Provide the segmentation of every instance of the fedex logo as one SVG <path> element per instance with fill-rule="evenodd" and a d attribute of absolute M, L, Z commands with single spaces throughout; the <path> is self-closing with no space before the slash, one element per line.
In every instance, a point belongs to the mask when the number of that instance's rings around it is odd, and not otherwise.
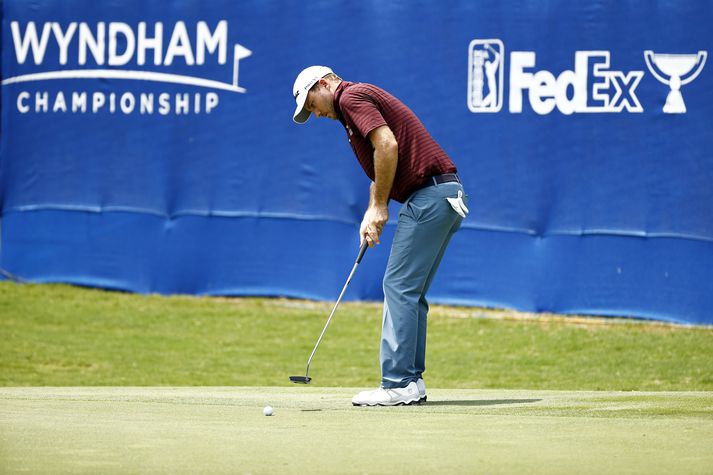
<path fill-rule="evenodd" d="M 557 110 L 566 116 L 575 113 L 616 113 L 624 111 L 636 113 L 644 112 L 636 93 L 636 88 L 644 75 L 644 71 L 622 71 L 611 67 L 611 51 L 575 51 L 573 68 L 556 73 L 537 68 L 536 53 L 531 51 L 512 51 L 509 57 L 509 113 L 522 113 L 525 101 L 536 114 L 545 115 Z M 469 47 L 468 106 L 473 113 L 498 112 L 501 108 L 505 94 L 503 86 L 506 53 L 503 42 L 498 39 L 472 40 Z"/>
<path fill-rule="evenodd" d="M 522 112 L 523 99 L 526 90 L 531 109 L 541 115 L 549 114 L 556 107 L 562 113 L 567 115 L 577 112 L 620 112 L 625 109 L 629 112 L 644 112 L 636 95 L 635 90 L 643 76 L 643 71 L 631 71 L 627 72 L 610 69 L 610 51 L 576 51 L 574 70 L 564 70 L 557 76 L 547 70 L 535 71 L 536 57 L 535 52 L 512 52 L 510 58 L 510 76 L 509 111 L 515 113 Z"/>

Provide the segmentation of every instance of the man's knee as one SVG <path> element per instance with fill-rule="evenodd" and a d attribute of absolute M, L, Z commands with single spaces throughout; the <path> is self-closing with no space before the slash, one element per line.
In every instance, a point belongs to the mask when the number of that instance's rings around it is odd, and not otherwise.
<path fill-rule="evenodd" d="M 408 279 L 398 276 L 394 277 L 387 274 L 384 278 L 382 284 L 383 291 L 386 299 L 393 302 L 406 303 L 412 301 L 418 301 L 421 296 L 423 288 L 423 278 L 416 278 Z"/>

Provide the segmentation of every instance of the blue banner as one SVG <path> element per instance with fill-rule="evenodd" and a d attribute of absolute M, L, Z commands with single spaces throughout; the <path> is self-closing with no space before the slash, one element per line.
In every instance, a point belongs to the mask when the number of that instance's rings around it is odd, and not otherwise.
<path fill-rule="evenodd" d="M 0 268 L 34 282 L 56 281 L 140 292 L 222 295 L 275 295 L 334 300 L 358 251 L 358 227 L 368 202 L 368 180 L 357 163 L 340 123 L 312 118 L 304 127 L 293 124 L 292 81 L 304 66 L 326 64 L 346 80 L 377 84 L 408 104 L 455 162 L 470 198 L 471 213 L 449 248 L 429 294 L 435 302 L 585 314 L 628 316 L 713 324 L 713 80 L 708 55 L 713 49 L 713 2 L 509 1 L 458 2 L 278 2 L 242 1 L 91 2 L 84 0 L 3 1 L 2 5 L 2 115 L 0 121 Z M 368 252 L 346 298 L 380 300 L 382 277 L 394 224 L 388 223 L 382 246 Z"/>

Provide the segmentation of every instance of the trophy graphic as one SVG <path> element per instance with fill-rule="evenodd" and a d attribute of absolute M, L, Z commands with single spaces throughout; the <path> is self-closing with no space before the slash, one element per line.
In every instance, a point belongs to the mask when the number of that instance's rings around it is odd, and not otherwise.
<path fill-rule="evenodd" d="M 701 71 L 705 63 L 707 56 L 707 51 L 700 51 L 696 54 L 669 54 L 655 53 L 650 50 L 645 50 L 644 55 L 647 66 L 655 78 L 659 81 L 670 86 L 670 90 L 667 96 L 665 104 L 663 108 L 663 113 L 686 113 L 686 107 L 680 90 L 681 86 L 688 84 L 696 78 Z"/>

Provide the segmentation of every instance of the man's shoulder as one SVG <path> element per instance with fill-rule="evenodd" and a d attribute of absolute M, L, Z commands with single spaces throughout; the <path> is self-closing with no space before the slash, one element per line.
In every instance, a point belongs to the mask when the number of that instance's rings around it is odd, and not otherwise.
<path fill-rule="evenodd" d="M 342 94 L 342 100 L 363 100 L 369 98 L 374 98 L 385 93 L 384 90 L 372 84 L 359 82 L 360 83 L 349 83 Z"/>
<path fill-rule="evenodd" d="M 348 86 L 347 91 L 353 91 L 364 92 L 369 91 L 380 90 L 382 89 L 373 84 L 362 82 L 354 82 L 349 84 L 349 88 Z"/>

